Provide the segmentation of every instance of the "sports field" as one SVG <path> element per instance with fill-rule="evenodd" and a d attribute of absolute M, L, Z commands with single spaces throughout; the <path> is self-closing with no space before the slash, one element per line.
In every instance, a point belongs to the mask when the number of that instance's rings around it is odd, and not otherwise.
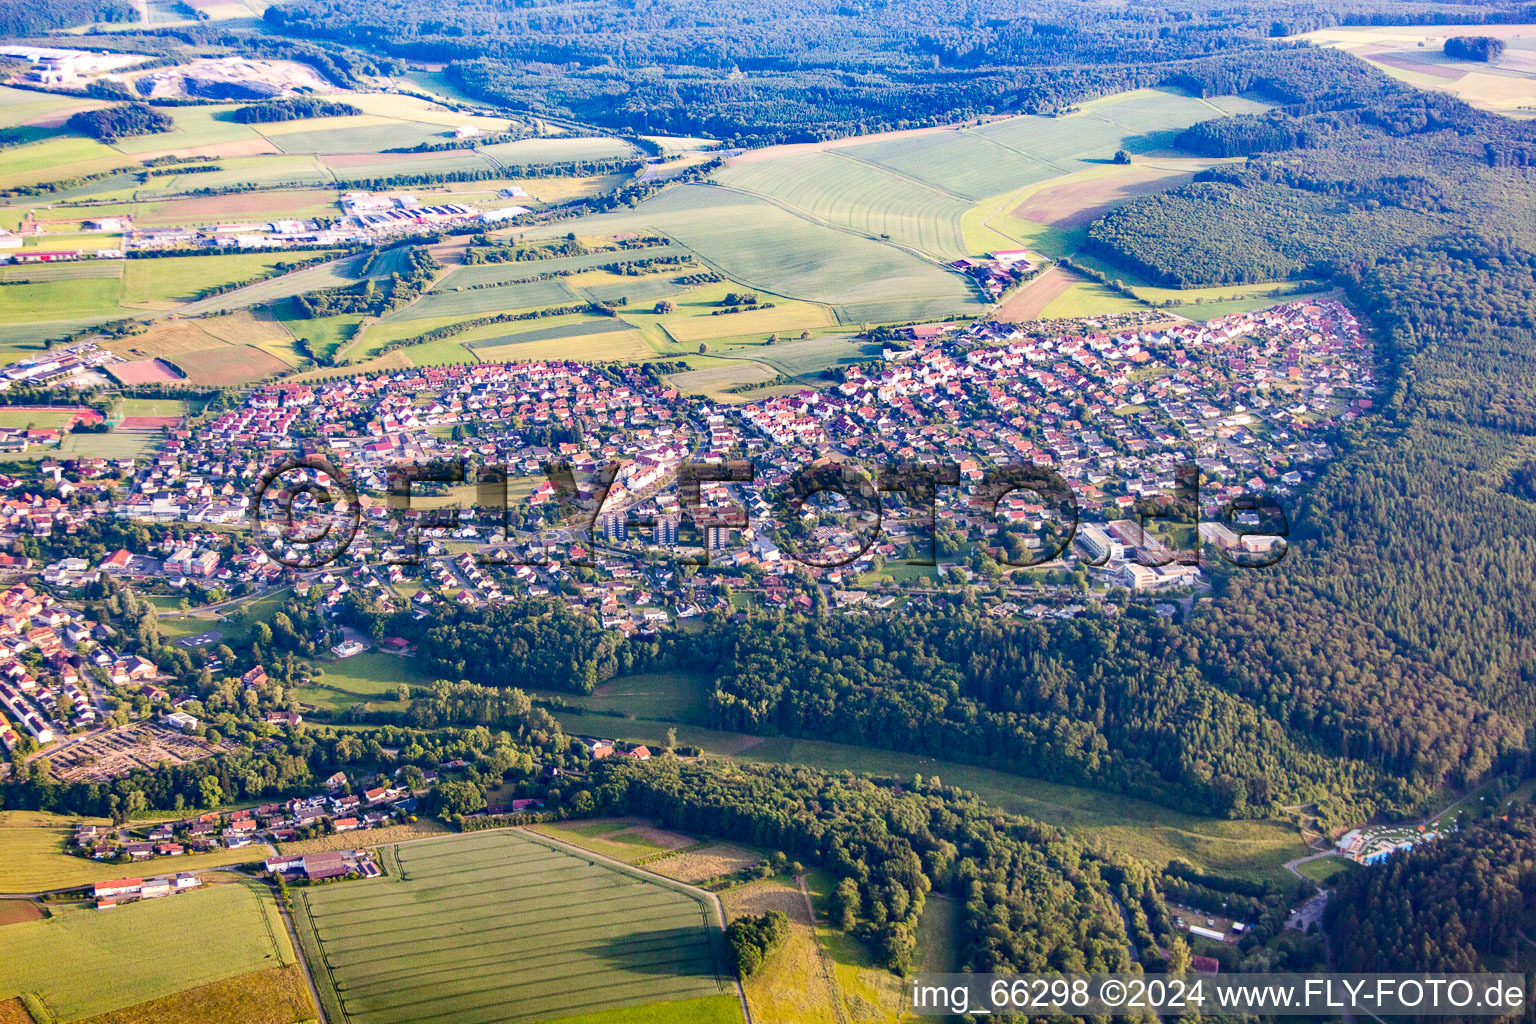
<path fill-rule="evenodd" d="M 5 956 L 0 957 L 0 1000 L 25 994 L 39 1000 L 58 1022 L 74 1021 L 260 969 L 282 967 L 295 962 L 292 946 L 268 889 L 254 882 L 230 881 L 186 893 L 124 905 L 105 913 L 81 906 L 56 908 L 49 919 L 10 925 L 4 931 Z"/>
<path fill-rule="evenodd" d="M 526 833 L 500 830 L 415 842 L 384 850 L 393 877 L 295 891 L 300 933 L 330 1018 L 340 1024 L 487 1024 L 524 1021 L 725 994 L 732 990 L 711 910 L 685 888 L 550 846 Z"/>

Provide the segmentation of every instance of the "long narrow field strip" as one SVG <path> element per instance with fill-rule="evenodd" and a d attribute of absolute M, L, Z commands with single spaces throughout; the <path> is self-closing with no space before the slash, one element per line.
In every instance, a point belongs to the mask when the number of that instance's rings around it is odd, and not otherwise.
<path fill-rule="evenodd" d="M 553 278 L 478 289 L 432 291 L 416 302 L 381 318 L 382 323 L 427 319 L 449 315 L 466 317 L 499 311 L 525 309 L 574 303 L 582 301 L 563 279 Z"/>
<path fill-rule="evenodd" d="M 383 859 L 396 876 L 299 891 L 299 923 L 318 981 L 333 1016 L 344 1024 L 490 1024 L 531 1021 L 646 1003 L 714 996 L 730 990 L 718 931 L 702 898 L 682 886 L 594 861 L 522 832 L 496 831 L 417 842 L 392 848 Z"/>
<path fill-rule="evenodd" d="M 572 338 L 632 330 L 630 325 L 616 318 L 605 318 L 600 320 L 591 320 L 560 324 L 556 326 L 482 339 L 465 343 L 463 347 L 474 350 L 521 344 L 540 341 Z"/>
<path fill-rule="evenodd" d="M 630 263 L 661 257 L 681 256 L 689 251 L 683 247 L 670 242 L 662 245 L 632 249 L 589 253 L 543 260 L 524 260 L 501 263 L 491 263 L 463 266 L 451 272 L 436 288 L 442 290 L 463 287 L 497 285 L 533 279 L 542 275 L 594 269 L 618 263 Z"/>

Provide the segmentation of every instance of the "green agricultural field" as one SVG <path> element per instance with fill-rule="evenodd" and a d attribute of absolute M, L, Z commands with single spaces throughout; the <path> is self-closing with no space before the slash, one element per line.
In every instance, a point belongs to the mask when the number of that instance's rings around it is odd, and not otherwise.
<path fill-rule="evenodd" d="M 367 257 L 363 254 L 308 268 L 264 281 L 220 295 L 192 302 L 176 311 L 183 316 L 196 316 L 275 303 L 310 291 L 356 283 L 361 279 L 362 269 Z"/>
<path fill-rule="evenodd" d="M 6 149 L 4 161 L 0 166 L 0 189 L 61 180 L 138 165 L 113 149 L 95 140 L 69 134 Z"/>
<path fill-rule="evenodd" d="M 689 286 L 677 282 L 681 272 L 668 272 L 633 275 L 592 272 L 580 275 L 569 283 L 581 295 L 594 301 L 605 303 L 621 303 L 630 307 L 653 306 L 657 300 L 676 296 L 688 290 Z"/>
<path fill-rule="evenodd" d="M 290 154 L 327 154 L 379 153 L 386 149 L 412 147 L 419 144 L 445 142 L 451 137 L 451 132 L 440 125 L 382 118 L 369 115 L 308 119 L 261 126 L 258 130 L 284 152 Z"/>
<path fill-rule="evenodd" d="M 909 304 L 917 300 L 944 307 L 944 312 L 968 309 L 977 314 L 984 309 L 971 286 L 961 275 L 892 243 L 878 241 L 807 219 L 762 199 L 724 188 L 685 184 L 668 189 L 631 210 L 530 230 L 529 238 L 549 237 L 573 230 L 581 235 L 610 236 L 621 231 L 650 231 L 664 234 L 696 253 L 701 260 L 744 287 L 781 296 L 831 304 Z M 878 322 L 884 317 L 860 317 Z"/>
<path fill-rule="evenodd" d="M 534 342 L 579 338 L 608 333 L 622 332 L 632 330 L 628 324 L 616 318 L 592 318 L 582 317 L 565 323 L 481 339 L 465 343 L 464 347 L 473 350 L 496 348 Z"/>
<path fill-rule="evenodd" d="M 0 893 L 23 893 L 75 887 L 122 876 L 125 872 L 125 867 L 73 856 L 65 852 L 72 835 L 71 824 L 76 818 L 24 812 L 0 812 Z M 226 850 L 203 854 L 188 854 L 176 859 L 175 870 L 187 871 L 247 862 L 265 857 L 262 847 Z M 89 436 L 99 444 L 110 435 L 73 435 L 71 439 Z M 48 449 L 51 455 L 58 455 L 58 450 Z"/>
<path fill-rule="evenodd" d="M 808 339 L 783 341 L 773 346 L 765 346 L 754 350 L 753 357 L 789 376 L 798 377 L 809 377 L 831 368 L 857 363 L 866 363 L 880 358 L 881 346 L 877 343 L 860 341 L 852 335 L 840 334 L 827 334 Z"/>
<path fill-rule="evenodd" d="M 1119 148 L 1138 153 L 1169 147 L 1175 133 L 1199 121 L 1223 116 L 1225 111 L 1212 103 L 1169 90 L 1140 90 L 1093 101 L 1075 113 L 1059 117 L 1020 116 L 998 120 L 979 127 L 936 132 L 839 148 L 838 153 L 882 167 L 912 180 L 977 201 L 1107 162 Z"/>
<path fill-rule="evenodd" d="M 947 261 L 968 253 L 960 223 L 971 203 L 965 198 L 831 150 L 744 163 L 724 169 L 715 176 L 725 184 L 789 206 L 815 220 L 851 229 L 868 236 L 888 238 Z"/>
<path fill-rule="evenodd" d="M 449 288 L 435 289 L 415 302 L 382 318 L 385 323 L 419 320 L 448 316 L 466 318 L 497 312 L 577 303 L 582 301 L 562 278 L 530 281 L 503 286 L 456 291 Z"/>
<path fill-rule="evenodd" d="M 325 254 L 307 252 L 302 254 L 282 253 L 235 253 L 223 255 L 175 257 L 127 260 L 123 277 L 123 304 L 172 307 L 194 300 L 204 290 L 267 274 L 278 265 Z"/>
<path fill-rule="evenodd" d="M 483 1024 L 545 1020 L 554 1016 L 729 994 L 733 987 L 711 907 L 683 886 L 632 870 L 610 867 L 523 832 L 501 830 L 413 842 L 396 847 L 398 876 L 296 891 L 296 921 L 329 1017 L 340 1024 Z"/>
<path fill-rule="evenodd" d="M 272 310 L 283 324 L 295 337 L 308 339 L 313 351 L 322 355 L 333 356 L 354 340 L 358 326 L 364 318 L 362 314 L 347 314 L 318 318 L 304 318 L 297 315 L 297 306 L 291 299 L 274 305 Z"/>
<path fill-rule="evenodd" d="M 586 138 L 553 137 L 521 140 L 487 146 L 477 150 L 502 165 L 524 165 L 603 160 L 636 156 L 637 152 L 633 147 L 619 139 L 598 137 Z"/>
<path fill-rule="evenodd" d="M 132 311 L 122 309 L 120 305 L 122 282 L 111 277 L 40 282 L 35 284 L 0 287 L 0 324 L 15 324 L 54 320 L 62 312 L 74 318 L 113 318 L 129 315 Z"/>
<path fill-rule="evenodd" d="M 219 159 L 219 170 L 191 175 L 174 175 L 152 178 L 134 194 L 141 200 L 182 193 L 197 188 L 232 188 L 240 186 L 255 186 L 266 188 L 281 186 L 321 186 L 331 184 L 337 176 L 313 155 L 263 155 L 257 156 Z M 231 197 L 231 216 L 252 199 L 237 195 Z"/>
<path fill-rule="evenodd" d="M 563 273 L 593 269 L 611 264 L 682 255 L 689 251 L 683 247 L 672 243 L 640 249 L 598 252 L 550 259 L 467 265 L 453 270 L 441 284 L 441 288 L 480 286 L 524 281 L 546 274 Z M 677 269 L 678 275 L 685 272 Z"/>
<path fill-rule="evenodd" d="M 479 361 L 475 355 L 452 339 L 442 339 L 411 347 L 405 352 L 411 364 L 418 367 L 465 364 L 471 364 Z"/>
<path fill-rule="evenodd" d="M 0 999 L 28 994 L 40 1000 L 58 1021 L 74 1021 L 248 972 L 294 964 L 294 952 L 269 890 L 255 882 L 230 882 L 168 897 L 125 905 L 104 913 L 83 907 L 55 908 L 53 918 L 5 926 L 5 956 L 0 959 Z"/>
<path fill-rule="evenodd" d="M 174 120 L 175 127 L 172 131 L 124 138 L 113 144 L 113 148 L 123 153 L 133 155 L 166 151 L 193 149 L 221 143 L 261 140 L 261 136 L 253 127 L 225 119 L 226 114 L 241 104 L 197 105 L 164 108 L 164 112 Z"/>
<path fill-rule="evenodd" d="M 389 154 L 367 155 L 362 158 L 354 154 L 322 156 L 320 161 L 337 179 L 350 180 L 413 174 L 440 174 L 463 171 L 482 172 L 496 170 L 497 164 L 472 150 L 452 150 L 423 155 Z"/>
<path fill-rule="evenodd" d="M 0 283 L 22 282 L 31 283 L 54 281 L 96 279 L 122 279 L 126 260 L 82 260 L 71 262 L 52 264 L 0 266 Z"/>
<path fill-rule="evenodd" d="M 633 330 L 599 332 L 554 339 L 516 342 L 499 346 L 476 349 L 475 354 L 481 362 L 499 362 L 559 359 L 593 362 L 637 362 L 644 361 L 656 355 L 656 350 L 646 341 L 642 332 Z"/>
<path fill-rule="evenodd" d="M 0 86 L 0 128 L 9 128 L 27 124 L 34 121 L 61 116 L 67 111 L 105 106 L 105 101 L 84 100 L 75 97 L 43 93 Z"/>

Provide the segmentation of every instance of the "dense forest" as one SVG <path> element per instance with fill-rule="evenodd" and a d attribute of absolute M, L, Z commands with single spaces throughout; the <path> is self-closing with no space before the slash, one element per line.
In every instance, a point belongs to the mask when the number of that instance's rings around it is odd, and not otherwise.
<path fill-rule="evenodd" d="M 1506 47 L 1505 41 L 1496 37 L 1480 36 L 1459 36 L 1447 39 L 1443 48 L 1446 56 L 1461 60 L 1488 62 L 1496 61 L 1503 53 Z"/>
<path fill-rule="evenodd" d="M 1172 6 L 977 0 L 931 0 L 917 18 L 908 5 L 889 3 L 850 5 L 809 0 L 763 5 L 751 0 L 684 0 L 566 5 L 509 0 L 471 0 L 446 6 L 406 0 L 306 0 L 268 8 L 265 22 L 275 32 L 375 48 L 402 57 L 449 63 L 448 73 L 467 92 L 517 108 L 640 133 L 703 134 L 747 144 L 811 139 L 948 122 L 997 112 L 1048 112 L 1092 96 L 1158 83 L 1215 54 L 1270 48 L 1270 38 L 1344 22 L 1477 23 L 1518 18 L 1518 11 L 1470 3 L 1426 2 L 1393 4 L 1391 14 L 1361 0 L 1327 4 L 1291 0 L 1226 4 L 1197 0 Z"/>
<path fill-rule="evenodd" d="M 1394 856 L 1381 868 L 1349 874 L 1329 904 L 1326 919 L 1338 970 L 1353 972 L 1392 971 L 1519 971 L 1526 928 L 1536 915 L 1536 828 L 1527 805 L 1502 820 L 1479 821 L 1455 836 Z"/>
<path fill-rule="evenodd" d="M 127 103 L 98 109 L 77 112 L 68 119 L 67 127 L 107 143 L 113 142 L 120 138 L 170 131 L 175 125 L 168 115 L 143 103 Z"/>
<path fill-rule="evenodd" d="M 140 16 L 139 8 L 123 0 L 9 0 L 0 6 L 0 36 L 21 36 L 39 34 L 55 29 L 100 22 L 107 23 L 123 23 L 137 21 Z"/>
<path fill-rule="evenodd" d="M 308 118 L 356 115 L 363 114 L 362 110 L 351 104 L 312 97 L 296 97 L 294 98 L 266 101 L 237 108 L 229 113 L 230 120 L 241 123 L 270 123 Z"/>
<path fill-rule="evenodd" d="M 640 814 L 690 834 L 728 838 L 822 866 L 851 884 L 852 897 L 839 896 L 840 916 L 889 966 L 908 968 L 915 946 L 915 928 L 930 891 L 950 895 L 962 903 L 959 952 L 962 965 L 976 971 L 1129 970 L 1128 942 L 1099 860 L 1058 830 L 998 811 L 936 780 L 873 780 L 796 768 L 668 761 L 644 765 L 615 758 L 602 762 L 592 782 L 596 813 Z"/>

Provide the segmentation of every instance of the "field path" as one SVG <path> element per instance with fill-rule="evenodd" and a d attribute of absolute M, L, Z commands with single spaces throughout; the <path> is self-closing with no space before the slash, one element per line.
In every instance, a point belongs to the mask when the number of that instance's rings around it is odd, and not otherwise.
<path fill-rule="evenodd" d="M 522 826 L 510 829 L 531 836 L 537 841 L 583 858 L 594 860 L 627 873 L 639 871 L 663 880 L 669 885 L 683 888 L 704 899 L 713 910 L 717 926 L 723 935 L 726 923 L 722 904 L 716 894 L 659 874 L 639 865 L 629 864 Z M 741 1006 L 746 1024 L 753 1023 L 740 980 L 732 973 L 732 981 Z"/>
<path fill-rule="evenodd" d="M 804 901 L 807 918 L 811 932 L 811 940 L 815 944 L 817 956 L 829 990 L 834 996 L 834 1011 L 839 1024 L 852 1024 L 831 962 L 816 932 L 816 920 L 814 906 L 807 886 L 805 874 L 795 876 L 796 884 Z"/>
<path fill-rule="evenodd" d="M 308 964 L 288 907 L 276 893 L 274 888 L 274 898 L 280 915 L 288 932 L 289 938 L 295 953 L 296 959 L 302 970 L 311 995 L 319 1024 L 327 1024 L 324 1008 Z"/>

